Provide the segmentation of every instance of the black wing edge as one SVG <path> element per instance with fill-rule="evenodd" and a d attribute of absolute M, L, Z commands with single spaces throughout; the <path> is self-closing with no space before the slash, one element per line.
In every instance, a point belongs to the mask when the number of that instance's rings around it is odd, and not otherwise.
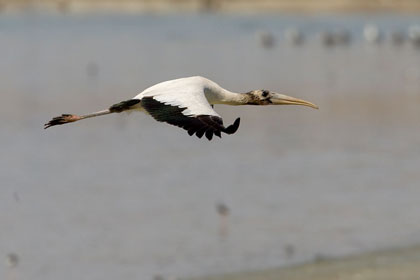
<path fill-rule="evenodd" d="M 212 140 L 214 134 L 221 139 L 221 132 L 228 134 L 232 134 L 236 132 L 240 124 L 240 118 L 237 118 L 233 124 L 227 127 L 224 127 L 222 118 L 216 116 L 208 115 L 187 116 L 181 113 L 187 108 L 165 104 L 156 100 L 152 97 L 145 97 L 141 99 L 141 106 L 156 120 L 162 122 L 166 122 L 172 125 L 180 127 L 186 130 L 190 136 L 195 135 L 200 139 L 204 134 L 208 140 Z"/>

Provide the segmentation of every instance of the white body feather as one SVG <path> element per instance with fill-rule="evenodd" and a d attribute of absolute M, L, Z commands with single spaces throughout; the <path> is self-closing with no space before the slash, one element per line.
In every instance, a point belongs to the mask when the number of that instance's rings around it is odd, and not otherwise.
<path fill-rule="evenodd" d="M 182 113 L 187 116 L 208 115 L 221 117 L 218 113 L 214 111 L 210 104 L 221 104 L 226 97 L 237 95 L 224 89 L 214 82 L 203 77 L 199 76 L 195 76 L 167 81 L 157 84 L 146 89 L 133 98 L 141 100 L 144 97 L 152 97 L 156 100 L 168 105 L 177 106 L 182 108 L 186 108 Z"/>

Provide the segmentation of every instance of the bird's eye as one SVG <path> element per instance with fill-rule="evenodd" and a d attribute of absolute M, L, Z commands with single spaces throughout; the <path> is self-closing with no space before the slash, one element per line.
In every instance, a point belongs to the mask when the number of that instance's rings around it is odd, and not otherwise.
<path fill-rule="evenodd" d="M 262 96 L 265 97 L 267 97 L 269 93 L 269 91 L 267 90 L 263 90 L 262 92 Z"/>

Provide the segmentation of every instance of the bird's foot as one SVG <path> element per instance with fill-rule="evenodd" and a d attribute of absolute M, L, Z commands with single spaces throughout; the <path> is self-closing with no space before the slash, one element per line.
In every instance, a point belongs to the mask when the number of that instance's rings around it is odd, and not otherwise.
<path fill-rule="evenodd" d="M 79 116 L 71 114 L 62 114 L 61 116 L 55 117 L 51 120 L 48 123 L 44 124 L 44 129 L 46 129 L 52 126 L 65 124 L 68 123 L 77 121 L 81 119 Z"/>

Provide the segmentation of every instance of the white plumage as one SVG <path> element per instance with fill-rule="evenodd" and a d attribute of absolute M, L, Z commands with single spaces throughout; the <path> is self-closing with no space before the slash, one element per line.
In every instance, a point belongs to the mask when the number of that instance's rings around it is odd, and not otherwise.
<path fill-rule="evenodd" d="M 212 91 L 207 89 L 214 88 L 222 88 L 215 83 L 205 78 L 198 76 L 193 77 L 182 78 L 163 82 L 148 88 L 133 98 L 141 100 L 144 97 L 153 97 L 154 99 L 167 105 L 177 106 L 182 108 L 186 108 L 182 113 L 187 116 L 202 115 L 210 115 L 220 117 L 220 115 L 215 112 L 211 106 L 208 100 Z M 205 92 L 207 92 L 208 98 L 205 93 Z"/>
<path fill-rule="evenodd" d="M 141 110 L 149 114 L 158 121 L 165 122 L 182 128 L 188 131 L 190 135 L 194 134 L 200 138 L 205 135 L 210 141 L 214 135 L 221 137 L 221 132 L 228 134 L 234 134 L 239 126 L 240 120 L 238 117 L 233 124 L 227 127 L 223 126 L 223 121 L 221 117 L 213 108 L 213 104 L 242 105 L 300 105 L 319 108 L 312 103 L 299 99 L 266 90 L 255 90 L 244 93 L 235 93 L 227 90 L 210 80 L 199 76 L 195 76 L 162 82 L 146 89 L 133 98 L 113 105 L 108 109 L 85 115 L 80 116 L 71 114 L 65 114 L 54 118 L 49 122 L 45 124 L 44 129 L 49 127 L 77 121 L 82 119 L 89 118 L 112 113 L 119 113 L 125 111 Z"/>

